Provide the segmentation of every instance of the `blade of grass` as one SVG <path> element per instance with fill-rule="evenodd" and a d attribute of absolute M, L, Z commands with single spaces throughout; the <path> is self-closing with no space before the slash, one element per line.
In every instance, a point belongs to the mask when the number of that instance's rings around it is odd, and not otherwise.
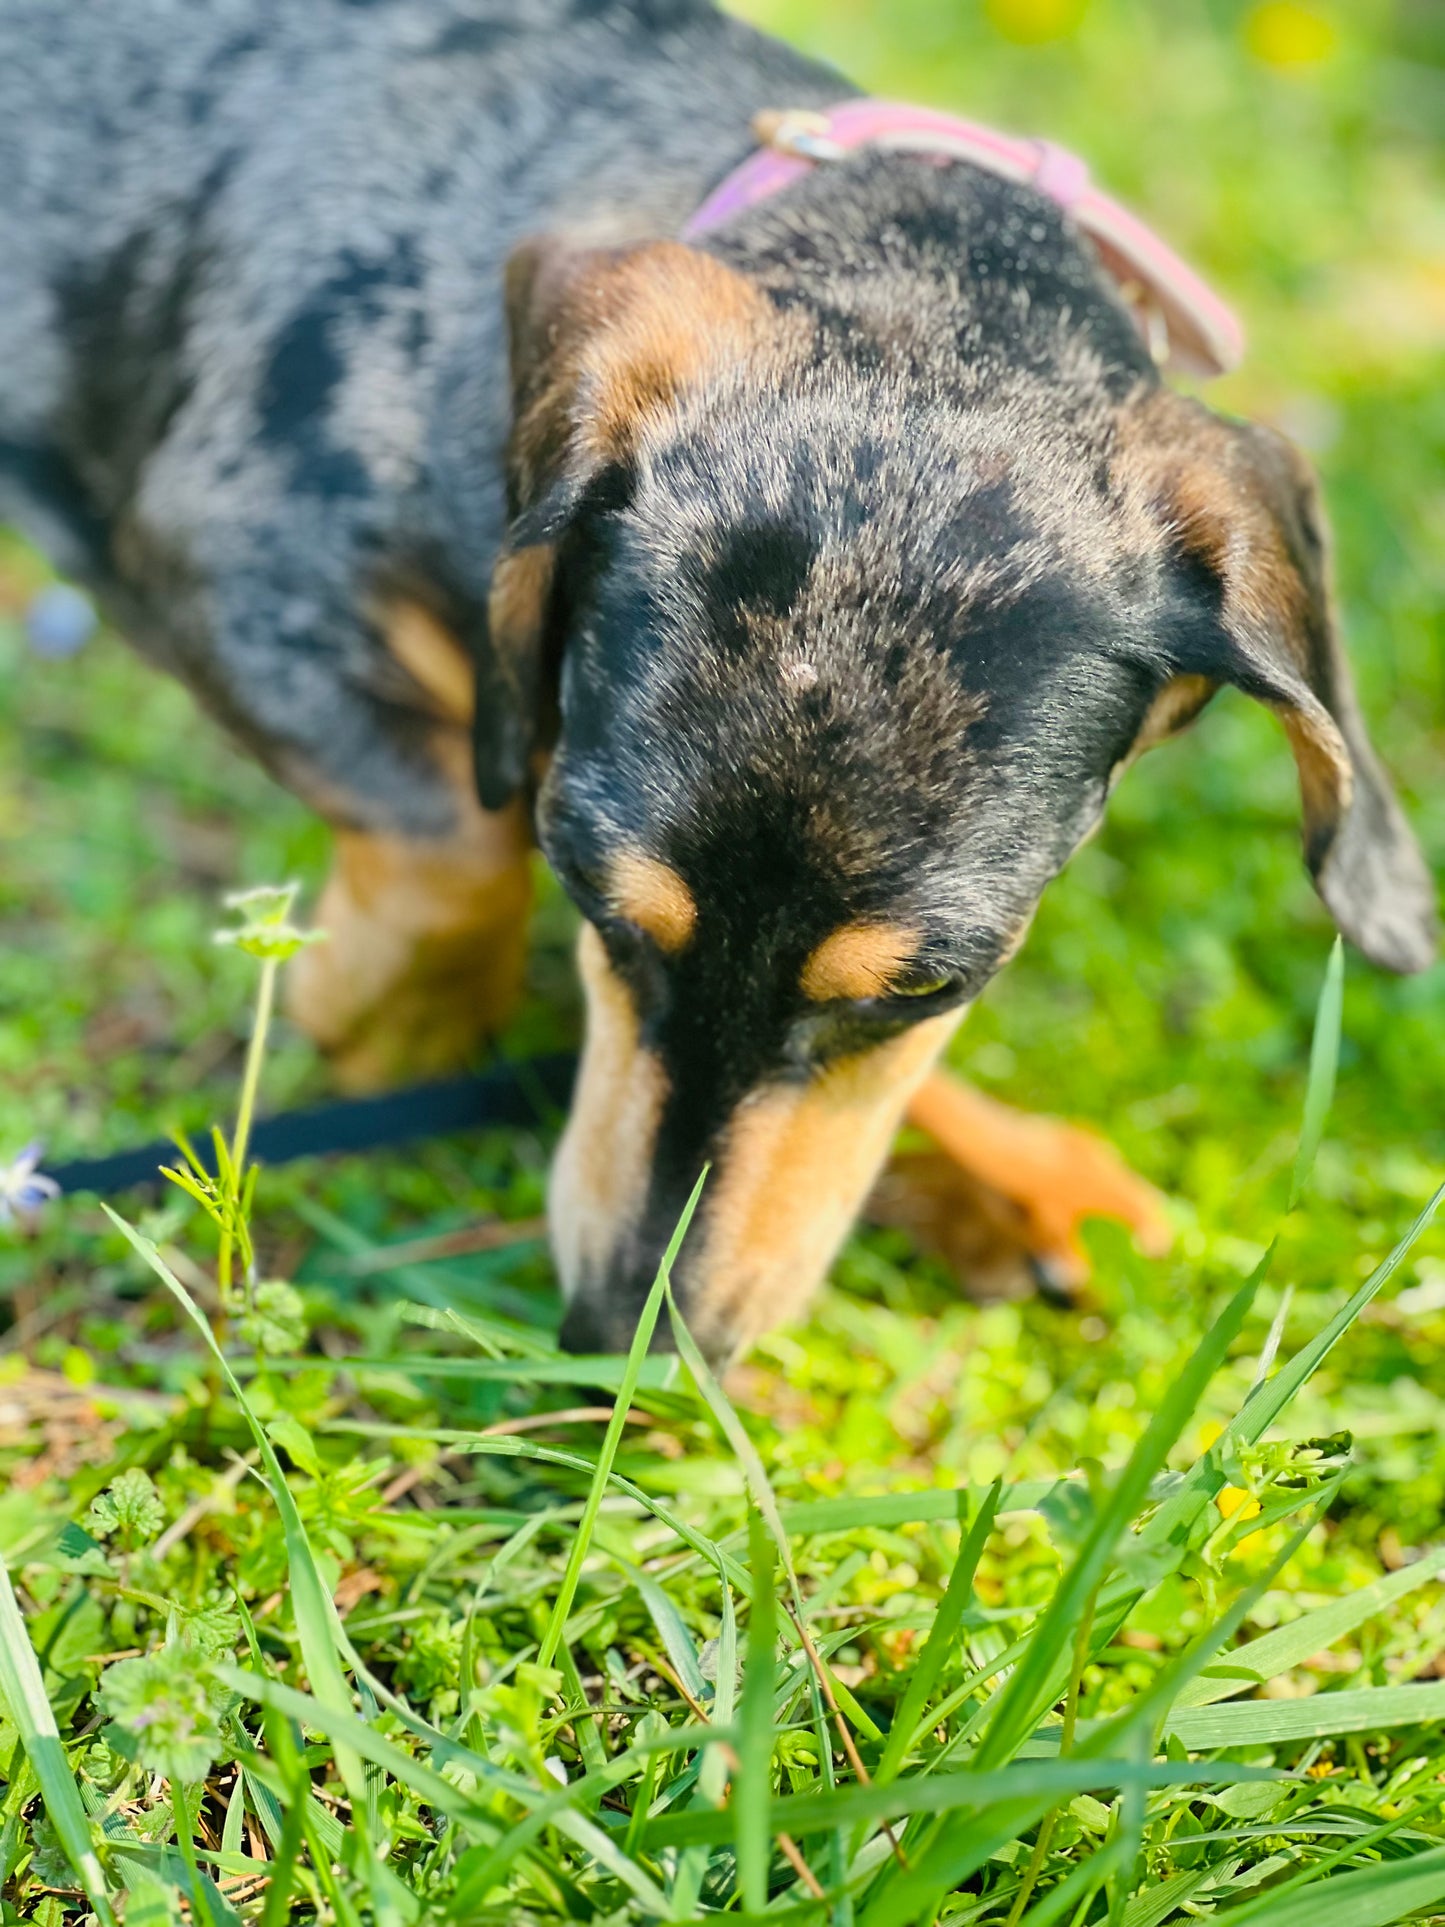
<path fill-rule="evenodd" d="M 769 1817 L 771 1759 L 774 1743 L 773 1710 L 777 1633 L 774 1568 L 769 1534 L 757 1512 L 750 1515 L 751 1599 L 742 1689 L 739 1706 L 739 1762 L 734 1778 L 731 1812 L 739 1889 L 743 1908 L 760 1915 L 767 1906 L 771 1847 Z"/>
<path fill-rule="evenodd" d="M 459 1380 L 464 1382 L 542 1385 L 580 1385 L 605 1389 L 620 1387 L 627 1370 L 627 1360 L 611 1356 L 481 1357 L 417 1354 L 384 1356 L 344 1355 L 332 1361 L 334 1369 L 414 1378 Z M 676 1360 L 655 1354 L 642 1360 L 634 1386 L 646 1390 L 669 1390 L 677 1372 Z M 288 1377 L 317 1369 L 314 1355 L 266 1359 L 265 1371 Z M 254 1361 L 242 1360 L 237 1365 L 248 1375 L 257 1370 Z"/>
<path fill-rule="evenodd" d="M 1121 1927 L 1157 1927 L 1172 1916 L 1193 1893 L 1210 1881 L 1216 1870 L 1212 1865 L 1205 1864 L 1151 1884 L 1123 1908 Z M 1117 1839 L 1112 1845 L 1123 1845 Z"/>
<path fill-rule="evenodd" d="M 485 1833 L 495 1832 L 496 1820 L 492 1808 L 374 1730 L 353 1713 L 332 1708 L 300 1690 L 219 1661 L 214 1666 L 215 1677 L 240 1696 L 336 1740 L 338 1736 L 436 1811 L 464 1825 L 478 1824 Z M 481 1782 L 489 1799 L 499 1793 L 529 1807 L 546 1807 L 549 1814 L 561 1812 L 593 1797 L 588 1776 L 560 1789 L 549 1779 L 542 1787 L 452 1742 L 446 1748 L 446 1764 L 456 1765 Z M 730 1729 L 695 1727 L 673 1729 L 656 1740 L 635 1743 L 628 1751 L 635 1756 L 664 1755 L 692 1750 L 713 1739 L 728 1741 L 737 1737 Z M 609 1774 L 623 1765 L 624 1754 L 602 1770 Z"/>
<path fill-rule="evenodd" d="M 678 1308 L 668 1280 L 667 1301 L 672 1331 L 679 1354 L 691 1373 L 702 1398 L 741 1465 L 754 1504 L 767 1525 L 788 1578 L 795 1604 L 802 1610 L 787 1535 L 770 1482 L 760 1456 L 736 1412 L 699 1349 Z"/>
<path fill-rule="evenodd" d="M 1385 1927 L 1433 1904 L 1445 1896 L 1445 1848 L 1437 1848 L 1406 1859 L 1378 1864 L 1315 1882 L 1285 1896 L 1266 1896 L 1215 1916 L 1217 1921 L 1238 1927 L 1317 1927 L 1325 1909 L 1331 1927 Z"/>
<path fill-rule="evenodd" d="M 1121 1858 L 1110 1873 L 1109 1927 L 1122 1927 L 1129 1891 L 1134 1885 L 1143 1851 L 1146 1810 L 1145 1790 L 1135 1782 L 1126 1787 L 1114 1816 L 1115 1838 L 1120 1842 Z M 1141 1732 L 1133 1736 L 1137 1757 L 1148 1759 L 1148 1735 Z"/>
<path fill-rule="evenodd" d="M 949 1815 L 949 1823 L 937 1828 L 931 1845 L 904 1873 L 890 1866 L 862 1918 L 862 1927 L 913 1927 L 922 1919 L 930 1919 L 944 1897 L 981 1868 L 1000 1849 L 1012 1845 L 1054 1805 L 1057 1795 L 998 1802 L 960 1822 Z M 1129 1780 L 1120 1777 L 1118 1784 L 1129 1785 Z"/>
<path fill-rule="evenodd" d="M 1187 1785 L 1207 1786 L 1281 1780 L 1280 1772 L 1225 1761 L 1136 1763 L 1125 1759 L 1091 1760 L 1074 1756 L 1067 1759 L 1027 1760 L 985 1773 L 901 1776 L 885 1786 L 843 1786 L 832 1792 L 773 1796 L 767 1825 L 770 1835 L 785 1831 L 797 1839 L 833 1828 L 924 1813 L 973 1813 L 1036 1802 L 1037 1808 L 1094 1788 L 1117 1788 L 1136 1782 L 1147 1788 Z M 641 1841 L 645 1851 L 692 1844 L 725 1845 L 732 1839 L 733 1821 L 729 1810 L 691 1809 L 659 1816 L 645 1827 Z"/>
<path fill-rule="evenodd" d="M 799 1536 L 937 1521 L 957 1522 L 965 1505 L 982 1503 L 990 1487 L 961 1487 L 950 1490 L 933 1489 L 872 1495 L 846 1496 L 827 1500 L 786 1503 L 779 1507 L 781 1521 L 790 1535 Z M 1033 1510 L 1061 1482 L 1055 1478 L 1042 1478 L 1000 1485 L 999 1516 Z"/>
<path fill-rule="evenodd" d="M 655 1280 L 642 1311 L 621 1378 L 612 1416 L 600 1448 L 583 1513 L 571 1546 L 561 1585 L 539 1648 L 538 1663 L 543 1669 L 552 1667 L 577 1590 L 582 1566 L 590 1549 L 593 1532 L 638 1381 L 642 1360 L 646 1357 L 665 1293 L 670 1297 L 670 1271 L 696 1209 L 708 1173 L 704 1170 L 694 1187 L 661 1260 Z"/>
<path fill-rule="evenodd" d="M 699 1703 L 706 1698 L 707 1686 L 699 1667 L 697 1651 L 680 1612 L 669 1596 L 653 1577 L 615 1552 L 608 1556 L 624 1571 L 646 1605 L 670 1661 L 688 1693 Z"/>
<path fill-rule="evenodd" d="M 593 1475 L 596 1462 L 561 1448 L 547 1447 L 519 1437 L 482 1437 L 474 1432 L 453 1428 L 400 1426 L 360 1420 L 334 1420 L 318 1424 L 315 1429 L 350 1436 L 423 1440 L 444 1444 L 475 1455 L 525 1458 Z M 733 1585 L 745 1591 L 748 1585 L 748 1572 L 716 1543 L 687 1524 L 634 1482 L 614 1471 L 608 1476 L 612 1485 L 642 1506 L 717 1570 L 724 1571 Z"/>
<path fill-rule="evenodd" d="M 681 1315 L 668 1281 L 667 1303 L 675 1344 L 703 1399 L 741 1465 L 754 1504 L 773 1538 L 786 1578 L 793 1617 L 810 1660 L 809 1701 L 823 1779 L 831 1791 L 834 1783 L 834 1770 L 824 1700 L 824 1685 L 820 1668 L 806 1636 L 806 1616 L 789 1543 L 775 1495 L 761 1459 L 737 1413 L 707 1363 Z M 836 1880 L 841 1883 L 849 1859 L 846 1841 L 840 1831 L 833 1840 L 833 1854 Z M 840 1713 L 837 1722 L 846 1747 L 856 1761 L 851 1735 L 846 1733 Z"/>
<path fill-rule="evenodd" d="M 1347 1594 L 1229 1652 L 1230 1677 L 1210 1676 L 1208 1670 L 1182 1688 L 1173 1701 L 1175 1709 L 1200 1707 L 1250 1691 L 1258 1684 L 1287 1672 L 1316 1653 L 1321 1652 L 1391 1604 L 1424 1585 L 1445 1578 L 1445 1551 L 1437 1549 L 1398 1571 Z"/>
<path fill-rule="evenodd" d="M 585 1782 L 542 1798 L 527 1816 L 511 1826 L 477 1865 L 469 1866 L 448 1903 L 449 1918 L 468 1923 L 498 1887 L 513 1864 L 550 1824 L 556 1826 L 601 1862 L 655 1912 L 668 1913 L 666 1898 L 627 1851 L 575 1810 L 582 1802 L 595 1807 L 606 1793 L 638 1774 L 637 1753 L 649 1753 L 647 1748 L 633 1748 L 586 1775 Z"/>
<path fill-rule="evenodd" d="M 729 1726 L 734 1717 L 738 1669 L 738 1651 L 736 1614 L 727 1575 L 719 1566 L 718 1572 L 721 1607 L 721 1624 L 717 1642 L 713 1712 L 718 1726 Z M 676 1912 L 684 1919 L 696 1911 L 710 1856 L 707 1846 L 697 1845 L 682 1850 L 671 1892 Z M 705 1747 L 699 1765 L 697 1783 L 689 1805 L 719 1811 L 726 1799 L 729 1752 L 725 1746 L 714 1743 Z M 639 1820 L 639 1831 L 648 1817 L 645 1813 Z"/>
<path fill-rule="evenodd" d="M 309 1795 L 309 1779 L 297 1761 L 290 1776 L 291 1788 L 279 1839 L 274 1841 L 275 1855 L 261 1920 L 261 1927 L 283 1927 L 289 1916 L 295 1866 L 302 1842 L 306 1803 Z M 284 1755 L 294 1754 L 294 1748 L 282 1742 L 283 1719 L 278 1713 L 268 1712 L 267 1717 L 267 1736 L 272 1757 L 285 1767 Z"/>
<path fill-rule="evenodd" d="M 1334 938 L 1317 1007 L 1300 1137 L 1291 1179 L 1286 1210 L 1291 1213 L 1299 1203 L 1315 1161 L 1334 1094 L 1340 1042 L 1345 961 L 1342 938 Z"/>
<path fill-rule="evenodd" d="M 1272 1257 L 1272 1246 L 1208 1331 L 1169 1390 L 1104 1501 L 1078 1555 L 1068 1569 L 1017 1667 L 999 1692 L 996 1708 L 974 1758 L 979 1772 L 999 1765 L 1012 1756 L 1056 1696 L 1056 1683 L 1069 1667 L 1068 1649 L 1077 1620 L 1102 1577 L 1116 1545 L 1147 1496 L 1149 1488 L 1239 1332 Z"/>
<path fill-rule="evenodd" d="M 1020 1927 L 1050 1927 L 1077 1903 L 1087 1904 L 1098 1889 L 1109 1878 L 1123 1854 L 1123 1843 L 1116 1835 L 1072 1869 L 1068 1876 L 1033 1906 L 1020 1923 Z M 1196 1880 L 1205 1876 L 1188 1876 Z"/>
<path fill-rule="evenodd" d="M 4 1700 L 36 1777 L 47 1813 L 101 1927 L 115 1927 L 115 1917 L 80 1793 L 70 1769 L 28 1630 L 14 1593 L 5 1562 L 0 1557 L 0 1700 Z"/>
<path fill-rule="evenodd" d="M 898 1773 L 915 1739 L 915 1731 L 946 1660 L 964 1614 L 973 1599 L 973 1581 L 981 1555 L 995 1522 L 1002 1490 L 1002 1482 L 997 1480 L 988 1492 L 964 1540 L 927 1639 L 897 1712 L 875 1775 L 875 1784 L 884 1785 Z"/>
<path fill-rule="evenodd" d="M 1192 1752 L 1384 1730 L 1445 1719 L 1445 1681 L 1321 1693 L 1302 1700 L 1266 1700 L 1184 1709 L 1167 1716 L 1164 1731 Z"/>

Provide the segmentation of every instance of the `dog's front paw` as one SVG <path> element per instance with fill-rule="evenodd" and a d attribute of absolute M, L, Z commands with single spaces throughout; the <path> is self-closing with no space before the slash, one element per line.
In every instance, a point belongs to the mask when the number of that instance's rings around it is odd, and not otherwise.
<path fill-rule="evenodd" d="M 1146 1255 L 1163 1255 L 1172 1241 L 1172 1227 L 1162 1194 L 1131 1170 L 1107 1142 L 1088 1130 L 1054 1119 L 1018 1112 L 940 1071 L 927 1078 L 909 1105 L 908 1119 L 934 1139 L 937 1151 L 907 1154 L 897 1159 L 875 1197 L 873 1216 L 908 1229 L 926 1246 L 937 1251 L 983 1296 L 1011 1295 L 1031 1284 L 1059 1298 L 1071 1296 L 1089 1277 L 1089 1261 L 1080 1233 L 1086 1219 L 1103 1216 L 1123 1223 Z"/>
<path fill-rule="evenodd" d="M 417 929 L 401 919 L 371 913 L 334 880 L 319 905 L 317 922 L 329 939 L 304 950 L 287 969 L 287 1013 L 328 1057 L 338 1086 L 358 1093 L 441 1075 L 467 1065 L 484 1039 L 504 1026 L 520 994 L 526 963 L 527 877 L 520 872 L 504 904 L 499 889 L 490 907 L 498 913 L 469 927 Z"/>

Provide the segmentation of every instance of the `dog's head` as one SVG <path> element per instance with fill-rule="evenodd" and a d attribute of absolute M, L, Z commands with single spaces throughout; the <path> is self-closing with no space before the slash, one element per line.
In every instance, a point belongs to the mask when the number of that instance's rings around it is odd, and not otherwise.
<path fill-rule="evenodd" d="M 537 804 L 541 845 L 587 920 L 580 946 L 589 1024 L 578 1093 L 553 1180 L 554 1237 L 569 1303 L 565 1339 L 581 1350 L 624 1346 L 679 1213 L 705 1163 L 712 1171 L 676 1273 L 685 1314 L 715 1356 L 796 1311 L 823 1272 L 877 1170 L 907 1099 L 970 1001 L 1021 940 L 1042 889 L 1099 819 L 1112 780 L 1134 753 L 1182 725 L 1226 681 L 1266 701 L 1283 719 L 1300 766 L 1309 866 L 1340 927 L 1380 963 L 1415 970 L 1430 956 L 1431 892 L 1417 853 L 1367 743 L 1330 621 L 1317 499 L 1298 459 L 1272 434 L 1223 421 L 1143 377 L 1079 392 L 1028 368 L 981 383 L 909 343 L 929 318 L 903 317 L 862 352 L 833 353 L 806 307 L 788 308 L 709 254 L 666 242 L 612 254 L 533 245 L 514 261 L 509 289 L 516 383 L 511 532 L 494 577 L 491 650 L 477 698 L 482 799 L 495 807 L 525 779 L 555 678 L 554 744 Z"/>

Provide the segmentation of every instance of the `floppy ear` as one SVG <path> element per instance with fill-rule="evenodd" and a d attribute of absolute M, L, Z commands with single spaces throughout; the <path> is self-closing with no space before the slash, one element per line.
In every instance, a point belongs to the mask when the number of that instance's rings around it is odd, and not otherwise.
<path fill-rule="evenodd" d="M 548 632 L 557 625 L 559 557 L 566 539 L 590 506 L 615 505 L 627 494 L 648 434 L 664 422 L 685 389 L 701 384 L 711 372 L 747 359 L 774 330 L 774 311 L 757 288 L 710 256 L 669 240 L 621 250 L 580 248 L 545 238 L 523 244 L 510 258 L 505 283 L 513 394 L 513 424 L 507 451 L 508 531 L 493 569 L 489 603 L 489 660 L 479 683 L 475 728 L 477 780 L 483 805 L 498 809 L 523 785 L 536 739 L 545 663 L 562 639 Z"/>
<path fill-rule="evenodd" d="M 1434 884 L 1367 736 L 1331 607 L 1326 533 L 1317 485 L 1303 457 L 1284 438 L 1260 426 L 1230 422 L 1165 389 L 1127 409 L 1122 426 L 1120 464 L 1127 482 L 1144 488 L 1170 548 L 1175 610 L 1165 644 L 1183 697 L 1228 681 L 1275 709 L 1288 733 L 1297 763 L 1303 800 L 1305 855 L 1317 888 L 1342 932 L 1372 960 L 1398 972 L 1420 971 L 1433 960 L 1436 927 Z"/>

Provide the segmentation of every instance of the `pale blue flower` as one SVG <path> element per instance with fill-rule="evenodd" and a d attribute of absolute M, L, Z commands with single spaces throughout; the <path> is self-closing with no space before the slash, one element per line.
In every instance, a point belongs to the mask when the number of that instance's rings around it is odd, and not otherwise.
<path fill-rule="evenodd" d="M 0 1226 L 24 1225 L 35 1218 L 46 1203 L 61 1195 L 59 1185 L 39 1169 L 45 1146 L 37 1140 L 25 1147 L 8 1166 L 0 1165 Z"/>

